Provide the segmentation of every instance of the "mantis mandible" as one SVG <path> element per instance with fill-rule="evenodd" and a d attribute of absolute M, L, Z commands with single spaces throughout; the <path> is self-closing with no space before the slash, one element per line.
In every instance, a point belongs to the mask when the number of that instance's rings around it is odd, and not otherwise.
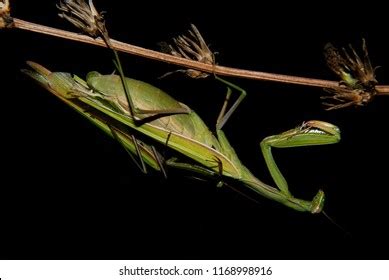
<path fill-rule="evenodd" d="M 320 121 L 308 121 L 297 127 L 280 134 L 265 138 L 261 143 L 262 152 L 271 175 L 278 188 L 271 187 L 258 179 L 242 164 L 221 128 L 236 108 L 236 102 L 226 113 L 227 99 L 222 108 L 216 126 L 216 137 L 198 115 L 186 105 L 179 102 L 161 90 L 147 83 L 125 77 L 126 86 L 129 90 L 133 104 L 143 112 L 141 118 L 132 114 L 126 93 L 123 89 L 121 77 L 114 75 L 102 75 L 96 72 L 90 72 L 85 81 L 68 73 L 58 72 L 52 72 L 35 62 L 27 62 L 32 69 L 22 71 L 33 78 L 67 104 L 72 107 L 101 129 L 119 141 L 131 155 L 157 170 L 162 169 L 158 154 L 153 147 L 152 143 L 157 143 L 175 151 L 186 160 L 191 158 L 192 162 L 178 162 L 174 158 L 170 158 L 165 161 L 166 165 L 188 170 L 208 176 L 219 177 L 221 181 L 228 180 L 237 181 L 265 197 L 276 201 L 296 210 L 317 213 L 322 211 L 325 197 L 323 191 L 319 190 L 315 197 L 310 201 L 295 198 L 290 192 L 286 180 L 276 165 L 271 152 L 272 147 L 281 148 L 316 145 L 332 144 L 340 141 L 340 130 L 332 124 Z M 231 83 L 218 78 L 222 82 L 228 86 L 227 97 L 231 94 L 232 88 L 241 92 L 241 96 L 245 95 L 244 91 Z M 136 139 L 135 134 L 144 136 L 145 141 Z"/>

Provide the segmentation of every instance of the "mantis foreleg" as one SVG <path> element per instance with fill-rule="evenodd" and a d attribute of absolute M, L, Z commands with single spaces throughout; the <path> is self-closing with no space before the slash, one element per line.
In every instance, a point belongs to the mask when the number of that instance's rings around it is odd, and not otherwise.
<path fill-rule="evenodd" d="M 287 182 L 274 160 L 271 150 L 272 147 L 283 148 L 318 145 L 322 145 L 335 143 L 340 140 L 340 135 L 337 127 L 325 122 L 319 121 L 309 121 L 304 123 L 300 126 L 294 129 L 289 130 L 283 133 L 265 138 L 261 143 L 260 146 L 268 168 L 272 177 L 280 191 L 287 196 L 292 196 L 289 191 Z"/>
<path fill-rule="evenodd" d="M 278 135 L 267 137 L 261 143 L 261 148 L 267 165 L 272 177 L 281 193 L 285 198 L 284 202 L 289 201 L 299 205 L 313 213 L 320 212 L 323 206 L 324 200 L 324 194 L 320 189 L 317 194 L 311 202 L 304 201 L 293 197 L 289 190 L 287 182 L 275 162 L 271 152 L 271 147 L 291 147 L 315 145 L 320 145 L 336 143 L 340 140 L 340 131 L 336 126 L 322 121 L 309 121 L 298 127 Z M 232 162 L 242 170 L 246 170 L 239 160 L 234 150 L 230 144 L 224 133 L 221 129 L 226 122 L 246 95 L 245 91 L 229 82 L 217 77 L 215 77 L 219 80 L 228 85 L 225 101 L 218 118 L 216 128 L 216 132 L 222 149 L 222 153 L 226 155 Z M 229 110 L 225 113 L 229 99 L 231 95 L 231 87 L 242 92 L 238 99 Z M 263 191 L 265 187 L 260 187 L 258 183 L 254 188 L 256 191 L 258 186 Z"/>

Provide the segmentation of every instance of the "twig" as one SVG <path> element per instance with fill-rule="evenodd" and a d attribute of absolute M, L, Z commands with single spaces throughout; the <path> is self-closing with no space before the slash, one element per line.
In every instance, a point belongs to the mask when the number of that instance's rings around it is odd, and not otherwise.
<path fill-rule="evenodd" d="M 249 79 L 267 81 L 316 87 L 327 88 L 335 88 L 339 86 L 338 81 L 333 81 L 295 76 L 247 70 L 228 67 L 217 65 L 211 65 L 155 51 L 143 48 L 111 39 L 112 47 L 119 51 L 147 58 L 177 65 L 210 73 L 212 73 L 224 76 L 230 76 Z M 35 32 L 66 39 L 95 45 L 99 46 L 106 47 L 104 41 L 100 39 L 93 39 L 87 36 L 75 33 L 41 25 L 15 18 L 13 18 L 14 22 L 14 27 L 24 30 Z M 379 95 L 389 95 L 389 85 L 376 86 Z"/>

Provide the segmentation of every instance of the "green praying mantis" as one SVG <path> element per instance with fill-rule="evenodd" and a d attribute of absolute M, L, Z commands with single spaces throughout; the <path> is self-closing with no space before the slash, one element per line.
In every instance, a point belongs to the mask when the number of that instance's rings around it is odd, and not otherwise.
<path fill-rule="evenodd" d="M 239 91 L 242 99 L 245 95 L 245 91 L 233 84 L 218 77 L 215 78 L 227 86 L 226 98 L 216 123 L 216 136 L 212 133 L 199 116 L 188 106 L 179 102 L 161 90 L 147 83 L 133 79 L 127 78 L 123 79 L 117 75 L 102 75 L 96 72 L 90 72 L 85 81 L 77 76 L 62 72 L 53 72 L 34 62 L 27 62 L 31 69 L 22 71 L 78 112 L 99 128 L 122 144 L 132 158 L 139 160 L 138 164 L 144 172 L 147 166 L 165 173 L 164 166 L 185 169 L 197 174 L 216 179 L 219 186 L 227 182 L 240 183 L 263 196 L 296 210 L 317 213 L 322 211 L 325 198 L 324 192 L 320 189 L 311 201 L 296 198 L 290 193 L 287 182 L 273 158 L 271 149 L 304 146 L 332 144 L 340 141 L 340 131 L 335 125 L 321 121 L 308 121 L 297 127 L 280 134 L 265 138 L 260 145 L 269 171 L 276 184 L 277 188 L 269 186 L 258 179 L 242 164 L 222 129 L 238 105 L 236 101 L 227 111 L 228 100 L 233 89 Z M 180 160 L 175 156 L 164 159 L 154 146 L 158 144 L 167 149 L 175 151 Z M 126 92 L 126 87 L 129 93 L 130 103 Z"/>
<path fill-rule="evenodd" d="M 62 72 L 53 72 L 34 62 L 26 62 L 31 68 L 22 71 L 32 78 L 107 134 L 119 142 L 142 171 L 146 173 L 148 167 L 161 172 L 166 176 L 166 167 L 183 169 L 200 176 L 216 181 L 218 186 L 237 184 L 241 184 L 267 198 L 299 211 L 318 213 L 323 210 L 325 195 L 320 189 L 311 201 L 295 198 L 289 190 L 288 184 L 273 158 L 272 148 L 281 148 L 331 144 L 340 141 L 340 131 L 335 125 L 321 121 L 309 121 L 283 133 L 265 138 L 260 145 L 266 164 L 277 187 L 272 187 L 257 179 L 241 162 L 222 129 L 246 95 L 245 91 L 236 85 L 215 75 L 215 79 L 227 87 L 226 97 L 216 122 L 215 135 L 197 114 L 188 106 L 176 100 L 163 91 L 145 82 L 125 77 L 117 52 L 111 44 L 102 14 L 98 13 L 91 0 L 87 3 L 81 0 L 60 2 L 58 7 L 62 13 L 59 15 L 93 37 L 101 37 L 114 54 L 114 63 L 119 75 L 102 75 L 94 71 L 89 73 L 85 80 L 77 76 Z M 192 39 L 185 36 L 176 39 L 178 50 L 169 46 L 173 55 L 189 58 L 193 56 L 204 63 L 214 63 L 214 58 L 197 29 L 193 26 Z M 209 76 L 198 71 L 188 70 L 178 70 L 196 78 Z M 233 91 L 240 92 L 239 97 L 230 107 L 228 103 Z M 159 148 L 170 153 L 166 156 L 159 152 Z"/>

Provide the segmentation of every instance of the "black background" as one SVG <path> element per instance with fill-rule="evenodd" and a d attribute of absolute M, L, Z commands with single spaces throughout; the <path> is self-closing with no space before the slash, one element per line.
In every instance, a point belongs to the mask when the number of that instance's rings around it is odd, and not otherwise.
<path fill-rule="evenodd" d="M 62 103 L 20 73 L 26 59 L 36 61 L 55 71 L 72 72 L 82 76 L 92 69 L 107 73 L 112 72 L 111 54 L 104 49 L 19 30 L 1 31 L 1 75 L 2 183 L 0 189 L 1 236 L 0 258 L 113 259 L 197 258 L 270 259 L 368 259 L 387 258 L 388 242 L 387 216 L 389 147 L 387 137 L 389 98 L 379 97 L 367 107 L 325 112 L 320 102 L 321 89 L 231 78 L 248 92 L 248 96 L 224 130 L 243 161 L 261 180 L 272 184 L 260 152 L 259 143 L 266 136 L 279 133 L 311 119 L 324 120 L 338 125 L 342 131 L 342 142 L 335 145 L 274 151 L 278 163 L 288 180 L 293 193 L 299 197 L 310 198 L 322 187 L 327 195 L 325 211 L 345 229 L 338 228 L 323 216 L 297 212 L 258 196 L 255 203 L 229 189 L 217 189 L 213 184 L 194 181 L 181 176 L 171 176 L 165 181 L 159 174 L 143 175 L 135 168 L 119 145 L 107 137 Z M 218 65 L 327 79 L 337 79 L 326 67 L 321 50 L 328 41 L 342 47 L 350 43 L 360 49 L 362 37 L 366 39 L 373 64 L 382 66 L 376 71 L 380 84 L 389 84 L 389 44 L 385 9 L 372 2 L 359 5 L 346 3 L 342 6 L 328 2 L 306 4 L 266 3 L 211 3 L 190 1 L 153 3 L 149 1 L 127 4 L 123 1 L 95 1 L 98 8 L 107 11 L 107 25 L 113 38 L 152 49 L 158 49 L 157 42 L 165 41 L 186 31 L 191 23 L 195 23 L 217 56 Z M 161 81 L 157 77 L 177 67 L 125 54 L 121 57 L 127 75 L 157 85 L 195 109 L 212 128 L 226 90 L 212 79 L 196 81 L 180 76 L 172 76 Z M 55 1 L 14 1 L 14 17 L 69 30 L 75 30 L 56 16 Z"/>

